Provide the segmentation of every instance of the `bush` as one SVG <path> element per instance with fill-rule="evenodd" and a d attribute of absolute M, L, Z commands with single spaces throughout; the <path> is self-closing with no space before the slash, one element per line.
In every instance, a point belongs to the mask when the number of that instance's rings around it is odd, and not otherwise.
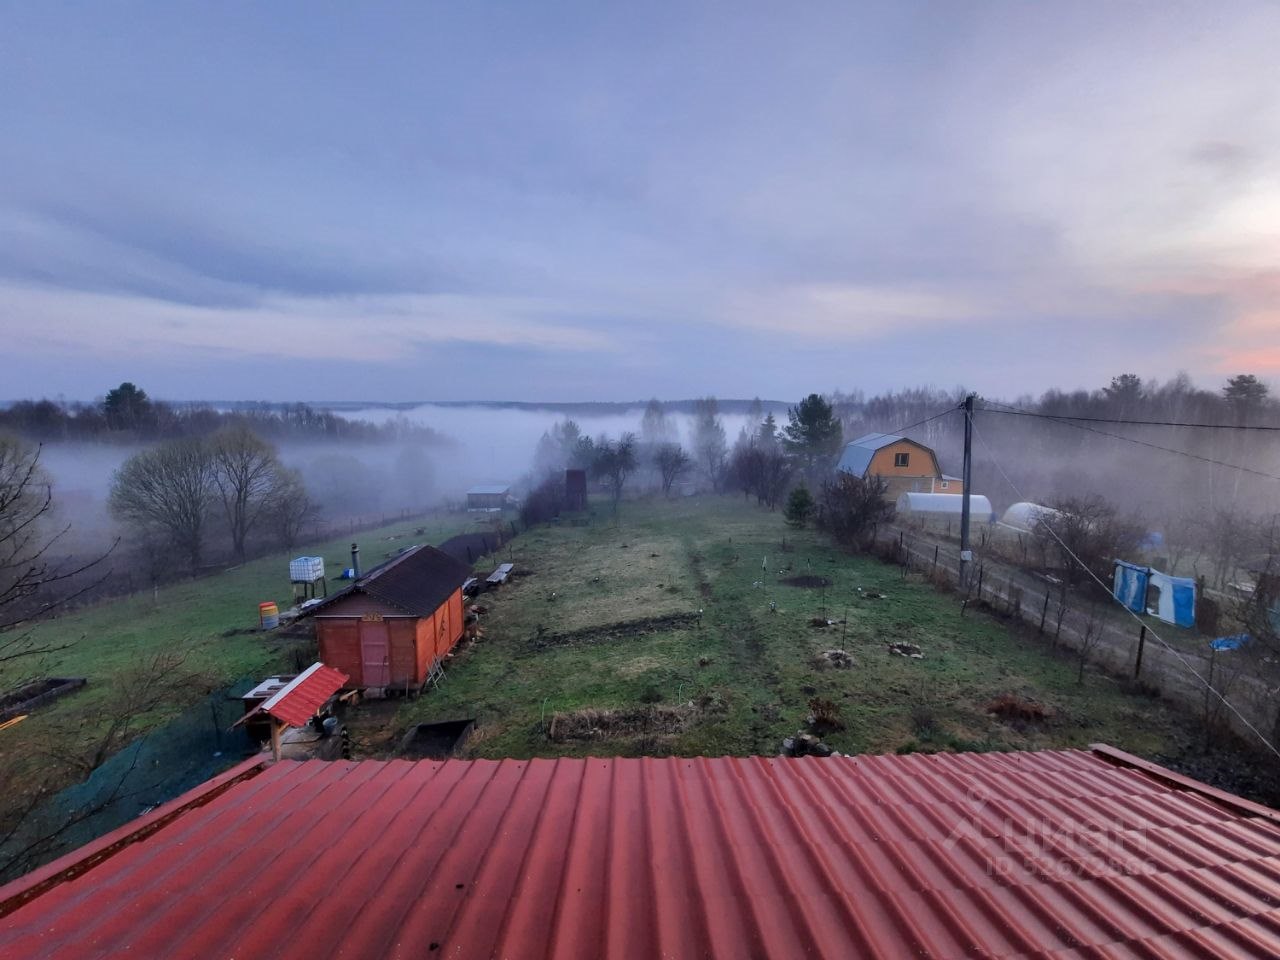
<path fill-rule="evenodd" d="M 797 528 L 803 528 L 811 517 L 815 507 L 815 502 L 807 487 L 802 484 L 792 490 L 788 498 L 784 513 L 787 524 Z"/>
<path fill-rule="evenodd" d="M 560 515 L 567 505 L 563 474 L 553 474 L 531 491 L 520 508 L 520 518 L 525 527 L 547 522 Z"/>

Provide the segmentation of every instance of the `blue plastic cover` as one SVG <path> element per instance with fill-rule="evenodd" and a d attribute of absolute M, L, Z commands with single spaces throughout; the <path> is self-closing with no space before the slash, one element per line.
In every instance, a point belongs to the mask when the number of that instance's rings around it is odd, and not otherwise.
<path fill-rule="evenodd" d="M 1215 650 L 1220 651 L 1230 651 L 1239 649 L 1250 641 L 1250 636 L 1247 634 L 1239 634 L 1215 639 L 1210 642 L 1210 646 Z"/>
<path fill-rule="evenodd" d="M 1135 613 L 1141 614 L 1146 612 L 1145 605 L 1149 574 L 1149 568 L 1118 560 L 1115 563 L 1113 595 L 1128 609 Z"/>

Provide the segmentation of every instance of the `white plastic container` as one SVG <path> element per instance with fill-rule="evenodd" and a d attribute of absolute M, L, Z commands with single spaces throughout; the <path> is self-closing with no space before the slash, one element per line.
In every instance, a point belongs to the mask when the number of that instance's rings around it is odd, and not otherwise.
<path fill-rule="evenodd" d="M 289 566 L 291 582 L 310 582 L 320 579 L 324 576 L 324 558 L 317 556 L 303 556 L 291 560 Z"/>

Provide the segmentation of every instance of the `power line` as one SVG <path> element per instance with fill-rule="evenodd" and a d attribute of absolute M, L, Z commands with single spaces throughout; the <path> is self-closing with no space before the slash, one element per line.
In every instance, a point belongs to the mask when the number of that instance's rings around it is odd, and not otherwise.
<path fill-rule="evenodd" d="M 1112 590 L 1064 542 L 1046 518 L 1042 516 L 1038 521 L 1050 534 L 1067 555 L 1097 583 L 1099 587 L 1162 646 L 1178 660 L 1185 669 L 1189 672 L 1227 707 L 1276 757 L 1280 759 L 1280 751 L 1207 679 L 1200 674 L 1181 653 L 1162 638 L 1154 628 L 1147 624 L 1113 594 Z M 974 426 L 974 431 L 994 465 L 1021 502 L 1026 499 L 995 456 L 984 437 Z"/>
<path fill-rule="evenodd" d="M 906 426 L 896 428 L 889 432 L 891 434 L 900 434 L 940 418 L 954 412 L 960 408 L 954 407 L 948 407 L 947 409 Z"/>
<path fill-rule="evenodd" d="M 1102 430 L 1058 416 L 1015 409 L 1000 409 L 984 406 L 981 412 L 1005 415 L 1026 416 L 1045 420 L 1114 439 L 1185 457 L 1205 463 L 1237 470 L 1267 479 L 1280 481 L 1280 476 L 1237 464 L 1142 440 Z M 994 401 L 985 401 L 1002 406 L 1007 406 Z"/>
<path fill-rule="evenodd" d="M 1280 432 L 1280 426 L 1272 425 L 1238 425 L 1156 420 L 1138 420 L 1119 418 L 1090 417 L 1061 414 L 1048 414 L 1011 407 L 1007 410 L 995 411 L 1015 415 L 1048 418 L 1063 421 L 1072 421 L 1141 426 L 1153 426 L 1221 430 L 1244 430 Z M 986 401 L 993 403 L 997 401 Z"/>

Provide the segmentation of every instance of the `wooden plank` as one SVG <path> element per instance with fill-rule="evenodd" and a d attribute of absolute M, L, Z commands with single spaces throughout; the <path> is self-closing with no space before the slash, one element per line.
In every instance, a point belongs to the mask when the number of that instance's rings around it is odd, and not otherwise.
<path fill-rule="evenodd" d="M 513 563 L 505 563 L 500 565 L 485 579 L 487 583 L 495 585 L 504 583 L 515 566 Z"/>

